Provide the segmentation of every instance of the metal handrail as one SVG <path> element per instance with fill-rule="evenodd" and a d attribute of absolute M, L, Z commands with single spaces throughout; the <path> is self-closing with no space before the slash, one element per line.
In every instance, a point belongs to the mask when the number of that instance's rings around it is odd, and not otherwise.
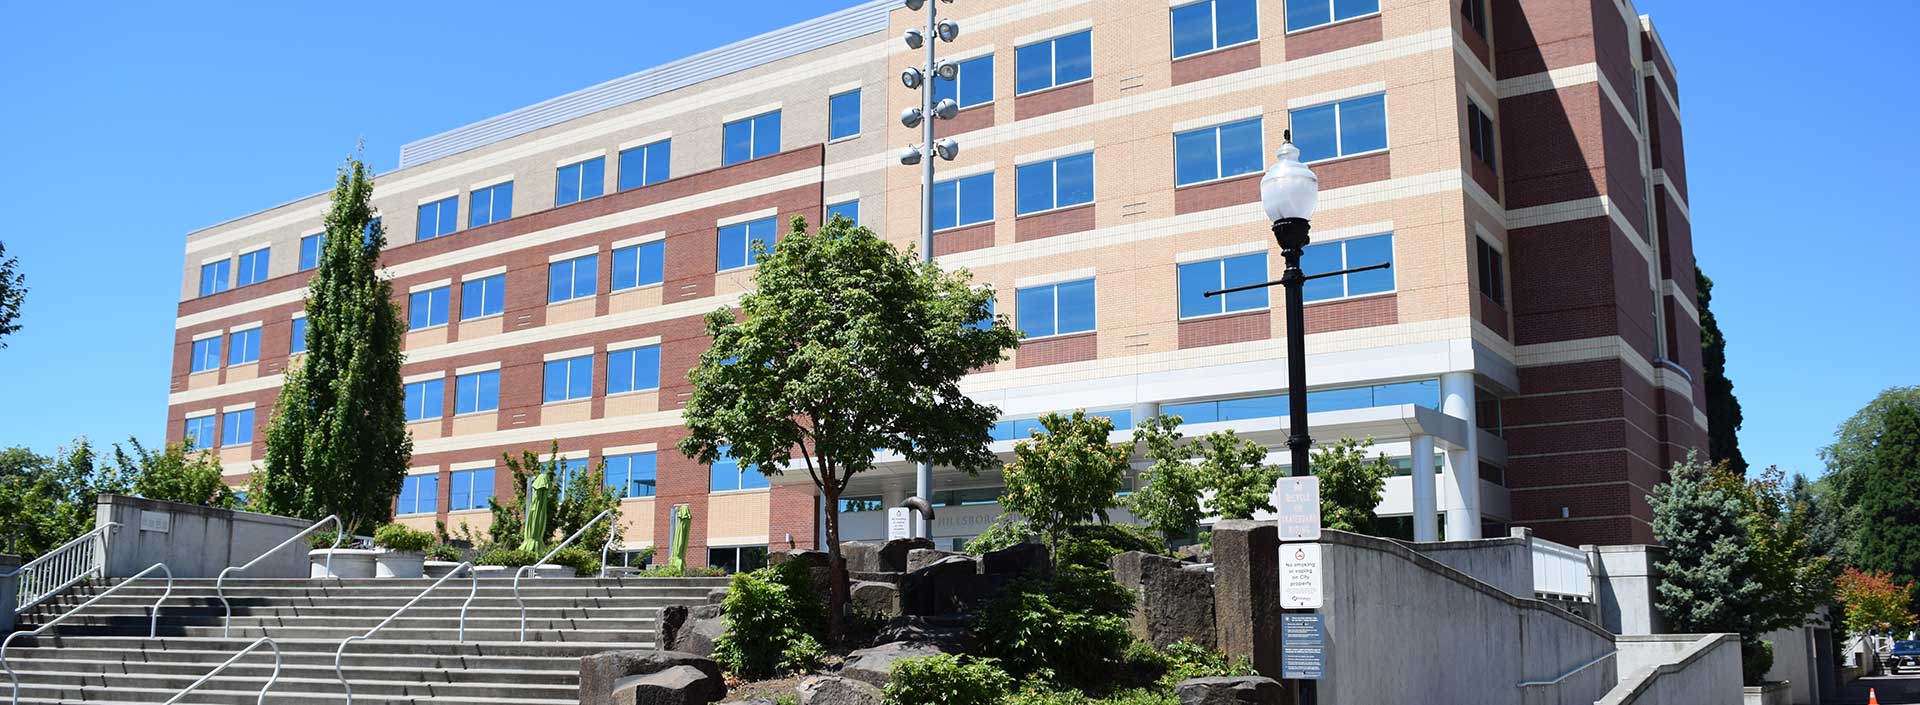
<path fill-rule="evenodd" d="M 149 639 L 157 637 L 157 621 L 160 605 L 170 596 L 174 580 L 171 570 L 163 563 L 155 563 L 121 582 L 112 586 L 73 609 L 30 631 L 13 632 L 0 642 L 0 670 L 4 670 L 12 684 L 11 703 L 18 705 L 20 684 L 17 674 L 6 659 L 6 651 L 11 645 L 14 639 L 23 635 L 37 635 L 55 626 L 132 582 L 156 570 L 164 572 L 167 576 L 167 584 L 162 596 L 154 604 L 151 610 Z"/>
<path fill-rule="evenodd" d="M 57 565 L 70 568 L 74 566 L 69 551 L 79 544 L 90 541 L 96 542 L 92 566 L 75 574 L 56 586 L 49 588 L 43 586 L 35 588 L 40 594 L 29 596 L 25 590 L 17 591 L 16 604 L 10 607 L 16 614 L 20 614 L 98 572 L 104 573 L 105 558 L 104 543 L 110 532 L 122 526 L 117 522 L 107 522 L 73 539 L 27 563 L 0 575 L 0 579 L 12 580 L 49 565 Z"/>
<path fill-rule="evenodd" d="M 619 538 L 614 525 L 610 524 L 609 526 L 607 539 L 603 543 L 601 554 L 599 577 L 606 578 L 608 569 L 608 558 L 611 547 Z"/>
<path fill-rule="evenodd" d="M 478 578 L 471 562 L 462 562 L 446 575 L 441 577 L 399 608 L 378 624 L 364 633 L 344 638 L 337 648 L 334 663 L 336 675 L 344 690 L 347 705 L 352 704 L 352 694 L 351 687 L 344 675 L 342 663 L 345 649 L 352 642 L 369 639 L 376 633 L 387 626 L 422 599 L 450 579 L 459 575 L 463 570 L 467 573 L 471 583 L 470 594 L 461 607 L 458 629 L 457 641 L 465 641 L 465 626 L 468 609 L 477 594 Z"/>
<path fill-rule="evenodd" d="M 520 567 L 515 573 L 513 584 L 513 591 L 519 612 L 519 620 L 518 641 L 525 641 L 526 621 L 526 608 L 520 590 L 520 581 L 529 571 L 553 558 L 557 553 L 569 545 L 602 519 L 619 512 L 617 506 L 597 514 L 532 565 Z M 604 571 L 606 545 L 603 545 L 602 566 Z M 613 526 L 609 525 L 609 540 L 613 531 Z"/>
<path fill-rule="evenodd" d="M 263 705 L 266 692 L 276 682 L 281 670 L 282 661 L 280 649 L 275 641 L 268 637 L 261 637 L 242 649 L 227 660 L 166 701 L 163 705 L 173 705 L 247 654 L 263 644 L 272 648 L 274 659 L 273 670 L 267 681 L 260 690 L 255 704 Z"/>
<path fill-rule="evenodd" d="M 231 606 L 224 594 L 224 580 L 230 573 L 246 571 L 267 557 L 298 540 L 308 537 L 321 526 L 330 521 L 335 524 L 336 538 L 326 557 L 326 572 L 329 577 L 335 577 L 330 568 L 333 551 L 337 550 L 346 533 L 337 515 L 330 515 L 269 549 L 241 566 L 228 567 L 219 573 L 216 580 L 216 591 L 218 598 L 222 603 L 225 614 L 223 622 L 223 638 L 230 637 Z"/>
<path fill-rule="evenodd" d="M 1550 681 L 1532 681 L 1517 683 L 1518 688 L 1556 685 L 1577 674 L 1591 667 L 1616 656 L 1618 650 L 1607 653 L 1575 668 Z"/>

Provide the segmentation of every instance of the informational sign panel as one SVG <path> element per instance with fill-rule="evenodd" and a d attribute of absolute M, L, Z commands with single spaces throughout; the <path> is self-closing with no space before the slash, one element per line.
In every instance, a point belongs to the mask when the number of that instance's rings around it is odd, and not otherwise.
<path fill-rule="evenodd" d="M 1277 508 L 1279 537 L 1281 541 L 1318 541 L 1321 531 L 1321 517 L 1319 483 L 1318 476 L 1282 477 L 1276 488 L 1274 504 Z"/>
<path fill-rule="evenodd" d="M 170 533 L 171 517 L 170 512 L 142 510 L 140 516 L 140 530 L 162 533 Z"/>
<path fill-rule="evenodd" d="M 1285 609 L 1320 609 L 1323 604 L 1323 583 L 1321 565 L 1321 545 L 1312 543 L 1282 544 L 1280 550 L 1281 607 Z"/>
<path fill-rule="evenodd" d="M 888 509 L 888 540 L 911 538 L 911 509 L 904 507 L 894 507 Z"/>
<path fill-rule="evenodd" d="M 1282 679 L 1321 680 L 1325 678 L 1325 631 L 1323 614 L 1282 614 Z"/>

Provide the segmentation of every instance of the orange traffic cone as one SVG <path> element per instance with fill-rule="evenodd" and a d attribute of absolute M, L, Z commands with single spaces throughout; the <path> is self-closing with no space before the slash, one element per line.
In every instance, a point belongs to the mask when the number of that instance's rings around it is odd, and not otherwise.
<path fill-rule="evenodd" d="M 1869 695 L 1868 705 L 1879 705 L 1877 698 L 1877 694 L 1874 689 L 1870 688 Z"/>

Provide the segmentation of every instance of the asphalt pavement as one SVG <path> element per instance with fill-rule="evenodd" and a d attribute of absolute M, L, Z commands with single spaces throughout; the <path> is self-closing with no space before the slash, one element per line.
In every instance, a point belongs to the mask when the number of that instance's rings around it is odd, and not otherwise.
<path fill-rule="evenodd" d="M 1859 679 L 1841 689 L 1838 700 L 1833 701 L 1839 705 L 1864 705 L 1869 702 L 1868 698 L 1870 689 L 1877 694 L 1879 705 L 1920 705 L 1920 674 L 1904 674 L 1899 676 L 1885 675 Z"/>

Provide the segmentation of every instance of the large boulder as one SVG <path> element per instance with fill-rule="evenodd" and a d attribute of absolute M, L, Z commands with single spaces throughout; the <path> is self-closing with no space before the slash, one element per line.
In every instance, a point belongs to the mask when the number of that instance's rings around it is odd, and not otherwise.
<path fill-rule="evenodd" d="M 1215 677 L 1188 679 L 1177 684 L 1177 693 L 1181 705 L 1281 705 L 1284 697 L 1284 688 L 1277 680 L 1260 676 L 1240 676 L 1236 677 Z"/>
<path fill-rule="evenodd" d="M 908 559 L 911 551 L 918 549 L 935 549 L 935 544 L 930 538 L 920 537 L 917 538 L 891 539 L 882 544 L 879 550 L 879 566 L 876 572 L 909 572 Z"/>
<path fill-rule="evenodd" d="M 971 562 L 973 558 L 965 554 L 929 548 L 914 548 L 907 552 L 905 564 L 905 572 L 912 573 L 938 562 L 944 561 L 951 558 L 964 558 Z"/>
<path fill-rule="evenodd" d="M 1135 605 L 1130 621 L 1130 630 L 1135 637 L 1161 648 L 1186 639 L 1212 649 L 1216 644 L 1216 628 L 1212 576 L 1203 568 L 1166 557 L 1135 551 L 1115 555 L 1110 561 L 1117 582 L 1134 593 Z"/>
<path fill-rule="evenodd" d="M 976 562 L 967 556 L 948 556 L 925 565 L 907 574 L 902 583 L 900 592 L 903 611 L 911 615 L 933 615 L 965 612 L 992 590 L 986 576 L 978 575 Z"/>
<path fill-rule="evenodd" d="M 880 558 L 881 542 L 869 541 L 843 541 L 840 546 L 840 552 L 850 573 L 877 572 L 884 572 Z"/>
<path fill-rule="evenodd" d="M 973 645 L 970 630 L 971 618 L 966 615 L 943 615 L 939 616 L 904 616 L 896 618 L 879 630 L 874 639 L 876 645 L 897 642 L 929 642 L 947 653 L 961 653 L 970 651 Z"/>
<path fill-rule="evenodd" d="M 888 618 L 901 616 L 900 588 L 892 583 L 863 581 L 851 583 L 850 591 L 851 605 L 857 611 Z"/>
<path fill-rule="evenodd" d="M 804 680 L 797 689 L 799 705 L 882 705 L 883 693 L 878 687 L 864 682 L 836 676 L 813 676 Z"/>
<path fill-rule="evenodd" d="M 881 687 L 885 686 L 896 663 L 908 659 L 950 653 L 940 643 L 927 641 L 903 641 L 883 644 L 875 647 L 853 651 L 847 656 L 839 675 Z"/>
<path fill-rule="evenodd" d="M 1175 558 L 1189 563 L 1212 563 L 1212 550 L 1210 546 L 1199 544 L 1193 544 L 1181 547 L 1175 551 Z"/>
<path fill-rule="evenodd" d="M 1034 543 L 1021 543 L 1008 548 L 983 554 L 980 558 L 982 572 L 987 575 L 1018 577 L 1049 577 L 1054 573 L 1050 553 L 1046 546 Z"/>
<path fill-rule="evenodd" d="M 657 619 L 655 644 L 662 649 L 683 652 L 703 657 L 711 656 L 716 641 L 724 631 L 721 604 L 710 603 L 699 605 L 670 605 L 662 608 Z"/>
<path fill-rule="evenodd" d="M 810 568 L 825 568 L 828 564 L 828 554 L 823 551 L 800 549 L 795 549 L 771 553 L 768 557 L 768 565 L 773 566 L 778 566 L 790 561 L 800 561 L 806 564 Z"/>
<path fill-rule="evenodd" d="M 582 657 L 579 680 L 580 705 L 705 705 L 725 698 L 726 690 L 719 666 L 709 659 L 688 653 L 669 651 L 614 651 Z"/>

